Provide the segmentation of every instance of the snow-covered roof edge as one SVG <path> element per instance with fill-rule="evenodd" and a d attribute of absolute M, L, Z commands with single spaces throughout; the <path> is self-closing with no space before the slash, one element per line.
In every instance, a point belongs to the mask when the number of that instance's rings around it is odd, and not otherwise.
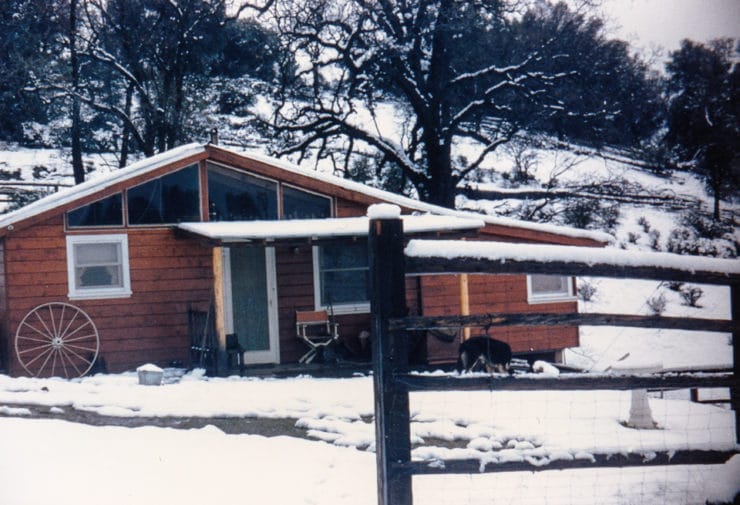
<path fill-rule="evenodd" d="M 487 224 L 512 228 L 516 228 L 569 237 L 588 239 L 604 243 L 612 243 L 616 240 L 612 235 L 602 232 L 545 224 L 524 221 L 508 218 L 446 208 L 414 199 L 333 175 L 303 168 L 290 162 L 272 157 L 256 152 L 239 151 L 221 146 L 214 146 L 221 150 L 256 161 L 278 167 L 278 168 L 345 188 L 345 189 L 360 193 L 408 208 L 423 212 L 472 219 L 481 219 Z"/>
<path fill-rule="evenodd" d="M 730 275 L 740 275 L 740 259 L 723 259 L 683 255 L 661 252 L 626 250 L 610 248 L 606 249 L 538 244 L 527 244 L 526 248 L 519 244 L 473 241 L 411 240 L 405 249 L 405 255 L 415 257 L 437 257 L 450 259 L 468 257 L 499 261 L 579 262 L 589 265 L 604 264 L 618 266 L 670 268 L 691 272 L 700 271 L 713 272 Z"/>
<path fill-rule="evenodd" d="M 310 219 L 270 221 L 230 221 L 208 222 L 190 222 L 178 224 L 178 228 L 207 238 L 226 241 L 255 240 L 275 240 L 299 238 L 323 238 L 349 236 L 367 236 L 370 217 L 349 217 L 347 218 Z M 406 215 L 400 216 L 404 223 L 404 230 L 408 233 L 418 233 L 472 230 L 482 228 L 485 223 L 480 219 L 469 219 L 450 216 L 428 215 L 418 216 Z"/>
<path fill-rule="evenodd" d="M 86 181 L 78 185 L 64 189 L 31 203 L 19 209 L 0 216 L 0 230 L 15 223 L 43 213 L 65 204 L 92 194 L 138 175 L 149 172 L 175 161 L 205 152 L 205 145 L 198 143 L 193 143 L 184 145 L 136 162 L 128 166 L 97 178 Z"/>

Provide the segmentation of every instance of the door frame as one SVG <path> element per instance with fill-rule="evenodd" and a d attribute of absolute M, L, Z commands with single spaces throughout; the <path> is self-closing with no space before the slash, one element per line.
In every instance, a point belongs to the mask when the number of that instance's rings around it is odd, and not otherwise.
<path fill-rule="evenodd" d="M 269 349 L 262 351 L 244 351 L 243 356 L 244 363 L 253 364 L 280 363 L 279 334 L 277 289 L 275 247 L 264 247 L 267 297 L 269 344 Z M 234 333 L 234 327 L 233 308 L 231 258 L 229 247 L 223 247 L 222 251 L 223 259 L 224 318 L 225 334 Z"/>

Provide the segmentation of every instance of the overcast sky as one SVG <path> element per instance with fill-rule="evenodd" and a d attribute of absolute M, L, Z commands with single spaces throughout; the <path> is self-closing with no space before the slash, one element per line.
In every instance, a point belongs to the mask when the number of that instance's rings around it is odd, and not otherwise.
<path fill-rule="evenodd" d="M 615 29 L 614 36 L 626 40 L 638 48 L 647 49 L 657 45 L 671 51 L 679 47 L 680 40 L 687 38 L 702 42 L 715 38 L 724 36 L 740 38 L 740 0 L 603 0 L 602 8 L 607 18 L 614 22 L 607 25 Z"/>

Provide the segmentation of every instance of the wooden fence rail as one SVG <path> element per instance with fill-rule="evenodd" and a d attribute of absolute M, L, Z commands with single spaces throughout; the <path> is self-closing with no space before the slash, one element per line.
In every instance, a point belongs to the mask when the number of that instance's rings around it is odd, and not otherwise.
<path fill-rule="evenodd" d="M 556 377 L 450 376 L 444 377 L 409 373 L 407 331 L 478 326 L 552 326 L 566 325 L 613 326 L 730 332 L 735 345 L 740 335 L 740 261 L 694 259 L 662 253 L 641 254 L 638 258 L 626 251 L 516 244 L 454 242 L 453 252 L 449 253 L 449 242 L 412 240 L 405 249 L 401 219 L 370 219 L 369 242 L 372 347 L 373 351 L 378 505 L 413 505 L 411 476 L 432 473 L 477 473 L 481 471 L 530 471 L 609 466 L 722 463 L 737 451 L 689 450 L 669 451 L 646 454 L 595 454 L 586 459 L 557 460 L 552 462 L 526 461 L 482 465 L 478 460 L 422 462 L 411 460 L 409 392 L 416 391 L 518 390 L 597 390 L 729 388 L 736 421 L 736 440 L 740 445 L 740 388 L 738 384 L 740 361 L 740 345 L 733 346 L 733 373 L 668 373 L 645 375 L 565 374 Z M 404 282 L 407 275 L 452 274 L 458 273 L 497 274 L 538 274 L 627 278 L 729 285 L 731 293 L 732 320 L 721 320 L 611 314 L 487 314 L 435 317 L 406 317 Z"/>

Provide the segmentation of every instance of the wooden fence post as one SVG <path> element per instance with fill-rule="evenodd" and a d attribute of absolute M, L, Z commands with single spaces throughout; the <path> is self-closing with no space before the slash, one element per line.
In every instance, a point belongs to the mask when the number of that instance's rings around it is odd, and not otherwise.
<path fill-rule="evenodd" d="M 732 333 L 733 357 L 733 377 L 734 385 L 731 389 L 731 406 L 735 413 L 735 422 L 736 442 L 740 445 L 740 383 L 738 382 L 740 378 L 740 331 L 734 329 Z M 730 287 L 731 291 L 731 318 L 734 323 L 740 320 L 740 284 L 733 283 Z"/>
<path fill-rule="evenodd" d="M 390 331 L 388 318 L 406 316 L 403 230 L 401 218 L 386 219 L 370 219 L 368 241 L 370 270 L 371 334 L 373 366 L 377 481 L 378 489 L 378 505 L 413 505 L 411 474 L 406 467 L 410 461 L 410 433 L 409 394 L 407 388 L 394 379 L 396 374 L 406 372 L 408 368 L 408 338 L 405 330 Z"/>

